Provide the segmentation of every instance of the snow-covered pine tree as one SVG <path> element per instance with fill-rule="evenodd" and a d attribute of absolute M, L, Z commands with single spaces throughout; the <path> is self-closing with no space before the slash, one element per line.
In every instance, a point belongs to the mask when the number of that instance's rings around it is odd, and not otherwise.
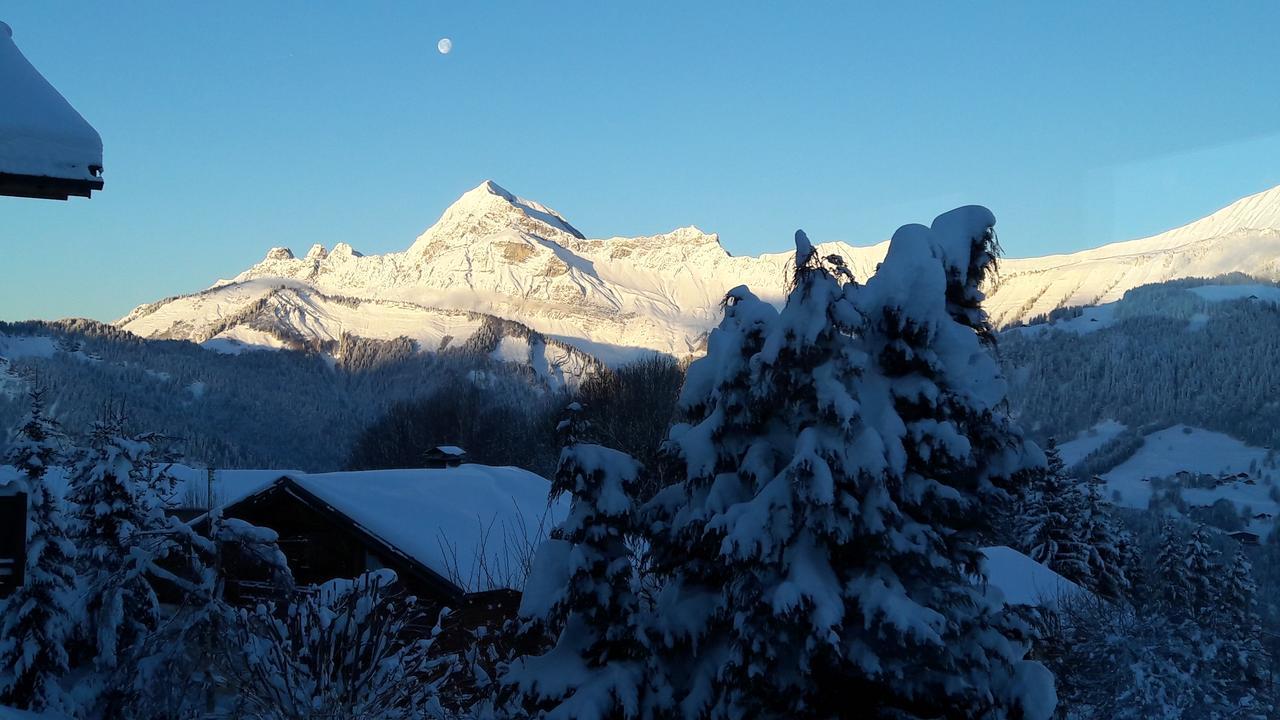
<path fill-rule="evenodd" d="M 1262 643 L 1264 629 L 1256 609 L 1257 587 L 1252 575 L 1252 565 L 1242 551 L 1238 551 L 1227 566 L 1215 615 L 1217 636 L 1222 645 L 1218 655 L 1220 662 L 1218 672 L 1231 706 L 1251 709 L 1258 717 L 1272 717 L 1274 713 L 1275 697 L 1270 685 L 1272 659 Z"/>
<path fill-rule="evenodd" d="M 1102 499 L 1096 483 L 1088 482 L 1085 489 L 1086 524 L 1087 530 L 1085 540 L 1089 553 L 1089 579 L 1082 585 L 1101 597 L 1116 600 L 1127 596 L 1131 588 L 1129 573 L 1137 570 L 1138 563 L 1133 539 L 1127 530 L 1120 526 L 1112 514 L 1108 503 Z"/>
<path fill-rule="evenodd" d="M 1047 566 L 1059 574 L 1085 587 L 1092 586 L 1092 568 L 1090 562 L 1093 554 L 1089 546 L 1088 507 L 1077 480 L 1067 474 L 1054 441 L 1051 437 L 1045 449 L 1047 464 L 1044 469 L 1032 473 L 1030 485 L 1023 495 L 1020 511 L 1019 549 L 1035 560 Z"/>
<path fill-rule="evenodd" d="M 1155 602 L 1161 614 L 1180 619 L 1187 616 L 1193 603 L 1192 599 L 1194 592 L 1186 563 L 1185 542 L 1183 537 L 1174 521 L 1166 517 L 1161 524 L 1160 543 L 1155 560 L 1153 571 L 1156 588 Z"/>
<path fill-rule="evenodd" d="M 95 666 L 100 672 L 112 672 L 155 624 L 159 616 L 158 600 L 146 575 L 154 559 L 152 538 L 164 525 L 163 513 L 149 493 L 150 487 L 141 464 L 150 447 L 125 435 L 123 415 L 109 410 L 91 427 L 90 446 L 72 476 L 69 499 L 76 509 L 74 531 L 79 549 L 85 599 L 86 641 Z"/>
<path fill-rule="evenodd" d="M 552 484 L 553 494 L 568 493 L 573 498 L 568 516 L 556 529 L 551 539 L 539 547 L 521 605 L 521 615 L 548 630 L 555 644 L 544 654 L 519 658 L 510 666 L 504 682 L 515 687 L 516 703 L 534 717 L 592 720 L 639 717 L 644 703 L 646 654 L 640 640 L 639 605 L 635 589 L 636 579 L 627 543 L 636 531 L 632 492 L 641 470 L 628 454 L 585 441 L 587 429 L 579 404 L 572 403 L 560 425 L 564 445 Z"/>
<path fill-rule="evenodd" d="M 889 463 L 884 482 L 894 514 L 881 513 L 879 530 L 885 537 L 866 579 L 854 586 L 862 606 L 845 627 L 866 628 L 846 650 L 867 669 L 859 696 L 869 698 L 877 716 L 912 717 L 966 716 L 1047 718 L 1055 706 L 1051 675 L 1039 664 L 1024 660 L 1030 630 L 1004 610 L 996 597 L 976 589 L 970 580 L 983 572 L 979 540 L 991 527 L 995 508 L 1008 506 L 1011 488 L 1044 462 L 1043 455 L 1016 430 L 1004 409 L 1006 384 L 990 348 L 991 337 L 978 288 L 994 260 L 994 218 L 985 208 L 967 207 L 940 216 L 931 228 L 911 224 L 896 231 L 880 269 L 858 293 L 858 305 L 869 322 L 864 335 L 873 361 L 860 396 L 864 418 L 886 441 Z"/>
<path fill-rule="evenodd" d="M 1220 553 L 1212 547 L 1208 531 L 1205 525 L 1199 524 L 1189 537 L 1184 552 L 1183 562 L 1187 571 L 1186 575 L 1189 588 L 1188 597 L 1190 604 L 1189 612 L 1192 619 L 1202 628 L 1211 628 L 1217 612 L 1220 598 L 1219 578 L 1223 576 L 1223 569 L 1219 562 Z"/>
<path fill-rule="evenodd" d="M 757 480 L 753 464 L 743 459 L 771 452 L 769 442 L 760 435 L 770 409 L 754 392 L 751 359 L 758 353 L 779 313 L 742 286 L 726 294 L 722 323 L 709 335 L 706 356 L 690 365 L 678 404 L 679 421 L 671 430 L 663 451 L 675 481 L 656 495 L 643 509 L 652 572 L 660 581 L 649 635 L 654 664 L 653 681 L 657 686 L 653 696 L 658 712 L 677 717 L 704 717 L 716 699 L 720 672 L 728 658 L 733 609 L 727 606 L 724 589 L 733 577 L 721 554 L 722 534 L 708 529 L 708 521 L 733 504 L 751 499 Z"/>
<path fill-rule="evenodd" d="M 803 232 L 796 232 L 795 277 L 786 302 L 750 363 L 753 401 L 760 409 L 757 437 L 733 469 L 738 479 L 750 480 L 743 497 L 732 504 L 710 503 L 706 532 L 720 540 L 721 562 L 731 574 L 723 588 L 721 604 L 733 613 L 722 642 L 727 649 L 711 700 L 713 717 L 826 717 L 840 713 L 849 701 L 844 680 L 858 681 L 861 673 L 842 640 L 847 607 L 856 601 L 846 589 L 866 578 L 879 543 L 873 532 L 887 497 L 870 482 L 885 466 L 881 443 L 861 421 L 855 386 L 866 360 L 854 338 L 863 320 L 848 296 L 855 287 L 839 256 L 820 257 Z"/>
<path fill-rule="evenodd" d="M 272 603 L 237 609 L 230 636 L 220 647 L 233 697 L 229 716 L 278 720 L 343 718 L 389 720 L 441 720 L 460 716 L 442 707 L 443 689 L 459 669 L 457 656 L 439 648 L 442 621 L 448 612 L 442 610 L 430 632 L 421 632 L 430 621 L 414 597 L 405 595 L 393 571 L 383 568 L 352 579 L 332 580 L 318 587 L 315 592 L 297 595 L 283 608 Z"/>
<path fill-rule="evenodd" d="M 61 432 L 56 422 L 46 414 L 43 389 L 30 392 L 30 410 L 18 427 L 4 460 L 19 470 L 21 488 L 27 495 L 27 549 L 25 582 L 6 601 L 0 601 L 0 703 L 36 711 L 50 710 L 70 713 L 72 706 L 58 681 L 69 671 L 67 644 L 75 630 L 73 601 L 75 548 L 68 539 L 60 499 L 49 488 L 47 473 L 60 463 Z"/>
<path fill-rule="evenodd" d="M 293 581 L 286 559 L 278 548 L 276 532 L 236 519 L 223 518 L 217 507 L 208 513 L 208 538 L 177 518 L 170 516 L 162 535 L 164 563 L 151 566 L 152 582 L 169 586 L 174 603 L 164 622 L 146 638 L 138 653 L 139 659 L 132 673 L 129 716 L 149 718 L 187 718 L 209 709 L 218 690 L 228 685 L 228 664 L 215 662 L 228 640 L 238 635 L 236 611 L 225 601 L 224 559 L 271 581 L 285 595 L 293 590 Z M 171 682 L 174 677 L 184 678 L 184 683 Z"/>

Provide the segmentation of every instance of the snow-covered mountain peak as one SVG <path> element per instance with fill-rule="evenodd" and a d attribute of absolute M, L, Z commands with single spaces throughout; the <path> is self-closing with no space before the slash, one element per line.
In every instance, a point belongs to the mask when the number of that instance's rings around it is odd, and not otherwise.
<path fill-rule="evenodd" d="M 707 332 L 720 320 L 720 302 L 730 288 L 745 284 L 766 301 L 782 303 L 794 261 L 792 251 L 735 257 L 722 248 L 719 237 L 691 225 L 652 236 L 586 239 L 560 213 L 487 181 L 460 196 L 408 250 L 363 256 L 346 243 L 315 247 L 302 258 L 281 247 L 270 250 L 265 259 L 234 278 L 214 286 L 262 281 L 267 287 L 298 286 L 335 298 L 408 303 L 440 310 L 480 312 L 519 322 L 549 337 L 564 340 L 607 362 L 623 361 L 647 350 L 682 355 L 699 352 Z M 1193 223 L 1154 236 L 1063 255 L 1003 260 L 994 283 L 988 286 L 986 306 L 997 326 L 1008 327 L 1062 307 L 1100 304 L 1116 300 L 1133 287 L 1183 277 L 1211 277 L 1234 271 L 1269 279 L 1280 279 L 1280 186 L 1243 199 Z M 201 337 L 233 332 L 222 313 L 182 315 L 197 308 L 175 305 L 173 314 L 155 313 L 166 301 L 142 308 L 118 324 L 146 336 Z M 865 283 L 885 257 L 888 241 L 863 247 L 832 241 L 816 245 L 820 254 L 840 254 L 855 278 Z M 958 238 L 991 225 L 992 213 L 975 205 L 942 214 L 932 222 L 954 228 Z M 328 329 L 335 338 L 345 332 L 380 338 L 386 329 L 365 304 L 367 318 L 344 317 L 342 329 Z M 296 311 L 318 325 L 325 322 L 319 311 L 300 302 Z M 254 316 L 259 327 L 269 322 L 265 315 Z"/>
<path fill-rule="evenodd" d="M 465 193 L 444 211 L 439 220 L 418 237 L 409 250 L 409 256 L 435 255 L 440 244 L 458 245 L 489 237 L 508 229 L 553 241 L 583 239 L 583 235 L 561 215 L 548 207 L 516 196 L 490 180 Z"/>
<path fill-rule="evenodd" d="M 1153 237 L 1158 238 L 1166 236 L 1185 242 L 1206 238 L 1222 237 L 1243 230 L 1255 230 L 1280 229 L 1280 186 L 1276 186 L 1234 202 L 1204 218 Z"/>

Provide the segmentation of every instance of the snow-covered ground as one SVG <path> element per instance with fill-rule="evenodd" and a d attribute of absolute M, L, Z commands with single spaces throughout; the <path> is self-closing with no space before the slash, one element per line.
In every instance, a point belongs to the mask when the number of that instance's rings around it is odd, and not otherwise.
<path fill-rule="evenodd" d="M 1126 429 L 1126 425 L 1114 420 L 1104 420 L 1093 427 L 1080 433 L 1070 441 L 1059 443 L 1058 448 L 1060 457 L 1066 466 L 1070 467 L 1078 463 L 1116 437 Z"/>
<path fill-rule="evenodd" d="M 1280 288 L 1272 285 L 1252 284 L 1244 284 L 1242 285 L 1207 285 L 1191 288 L 1190 291 L 1203 299 L 1213 302 L 1217 302 L 1244 299 L 1254 299 L 1265 302 L 1274 303 L 1280 303 Z"/>
<path fill-rule="evenodd" d="M 1100 305 L 1083 307 L 1079 316 L 1069 318 L 1050 323 L 1044 323 L 1033 325 L 1010 328 L 1009 331 L 1034 337 L 1051 329 L 1080 334 L 1086 334 L 1114 325 L 1116 317 L 1116 303 L 1112 302 Z"/>
<path fill-rule="evenodd" d="M 1142 509 L 1148 506 L 1152 493 L 1151 478 L 1169 478 L 1180 472 L 1218 476 L 1246 473 L 1254 480 L 1253 484 L 1240 480 L 1232 480 L 1212 489 L 1185 488 L 1180 491 L 1183 498 L 1192 506 L 1209 506 L 1221 499 L 1230 500 L 1240 511 L 1248 507 L 1254 513 L 1280 514 L 1280 505 L 1270 495 L 1277 471 L 1263 465 L 1268 452 L 1262 448 L 1253 447 L 1227 435 L 1182 425 L 1177 425 L 1147 435 L 1141 447 L 1133 456 L 1102 476 L 1106 484 L 1106 493 L 1109 498 L 1117 498 L 1118 505 Z M 1272 523 L 1269 519 L 1250 523 L 1249 529 L 1261 535 L 1269 533 Z"/>

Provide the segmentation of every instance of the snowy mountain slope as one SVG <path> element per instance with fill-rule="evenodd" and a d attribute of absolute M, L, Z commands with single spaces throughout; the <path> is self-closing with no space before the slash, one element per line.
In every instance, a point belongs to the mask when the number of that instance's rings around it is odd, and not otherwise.
<path fill-rule="evenodd" d="M 264 260 L 230 280 L 219 281 L 211 290 L 255 281 L 311 288 L 326 294 L 479 312 L 516 320 L 543 334 L 575 343 L 604 360 L 616 363 L 653 350 L 681 356 L 697 353 L 707 331 L 719 320 L 719 303 L 729 289 L 743 283 L 759 288 L 762 295 L 780 303 L 789 271 L 790 252 L 743 259 L 728 255 L 715 235 L 690 227 L 651 237 L 588 240 L 555 210 L 517 197 L 488 181 L 463 195 L 404 252 L 364 256 L 345 243 L 328 250 L 316 245 L 302 258 L 285 248 L 272 248 Z M 235 308 L 249 306 L 249 290 L 233 290 L 214 309 L 182 297 L 140 307 L 116 325 L 146 337 L 216 337 L 237 323 L 228 321 Z M 856 274 L 867 277 L 884 254 L 884 247 L 858 248 L 838 244 Z M 372 317 L 362 325 L 368 331 L 386 335 Z"/>
<path fill-rule="evenodd" d="M 235 314 L 255 302 L 260 288 L 284 285 L 298 291 L 380 302 L 343 314 L 342 327 L 371 338 L 405 333 L 429 346 L 443 331 L 413 326 L 417 319 L 388 311 L 382 303 L 409 303 L 418 307 L 477 312 L 517 321 L 545 335 L 573 344 L 607 362 L 618 363 L 647 350 L 682 356 L 700 353 L 705 334 L 719 321 L 719 303 L 730 288 L 744 284 L 768 301 L 781 303 L 790 274 L 791 252 L 738 258 L 723 250 L 718 237 L 690 226 L 650 237 L 587 239 L 556 211 L 508 192 L 489 180 L 462 196 L 405 251 L 365 256 L 344 242 L 329 250 L 317 245 L 300 258 L 287 248 L 272 248 L 263 260 L 230 280 L 219 281 L 208 293 L 231 287 L 214 301 L 179 298 L 141 307 L 116 324 L 145 337 L 241 337 L 250 342 L 262 341 L 261 331 L 286 336 L 319 323 L 332 338 L 334 321 L 303 319 L 313 308 L 305 301 L 271 318 L 258 312 L 250 333 Z M 1211 276 L 1233 271 L 1280 279 L 1280 187 L 1243 199 L 1204 219 L 1159 235 L 1066 255 L 1003 261 L 996 285 L 989 289 L 988 307 L 999 326 L 1017 324 L 1060 307 L 1106 303 L 1139 285 L 1190 276 Z M 820 245 L 820 252 L 842 254 L 855 277 L 867 279 L 884 256 L 887 242 L 861 248 L 838 242 Z"/>
<path fill-rule="evenodd" d="M 566 382 L 573 385 L 590 372 L 594 359 L 570 346 L 541 336 L 518 324 L 475 312 L 432 308 L 405 301 L 349 298 L 327 295 L 300 281 L 284 279 L 254 279 L 223 284 L 199 293 L 174 298 L 138 308 L 120 323 L 125 329 L 146 338 L 190 340 L 220 352 L 236 353 L 248 349 L 305 349 L 327 352 L 340 360 L 343 336 L 385 341 L 409 338 L 424 352 L 459 350 L 490 354 L 496 359 L 525 365 L 557 386 Z"/>
<path fill-rule="evenodd" d="M 1211 277 L 1237 271 L 1267 279 L 1280 279 L 1280 186 L 1239 200 L 1199 221 L 1147 238 L 1111 244 L 1077 253 L 1024 259 L 1006 259 L 1001 265 L 997 289 L 989 293 L 987 307 L 998 326 L 1013 325 L 1061 307 L 1095 305 L 1119 300 L 1127 289 L 1184 277 Z"/>

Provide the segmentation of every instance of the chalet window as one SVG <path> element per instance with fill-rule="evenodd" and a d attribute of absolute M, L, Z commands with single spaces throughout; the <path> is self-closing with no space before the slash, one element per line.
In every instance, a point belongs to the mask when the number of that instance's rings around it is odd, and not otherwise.
<path fill-rule="evenodd" d="M 23 584 L 26 564 L 26 534 L 27 498 L 26 494 L 19 494 L 0 496 L 0 597 L 6 597 Z"/>

